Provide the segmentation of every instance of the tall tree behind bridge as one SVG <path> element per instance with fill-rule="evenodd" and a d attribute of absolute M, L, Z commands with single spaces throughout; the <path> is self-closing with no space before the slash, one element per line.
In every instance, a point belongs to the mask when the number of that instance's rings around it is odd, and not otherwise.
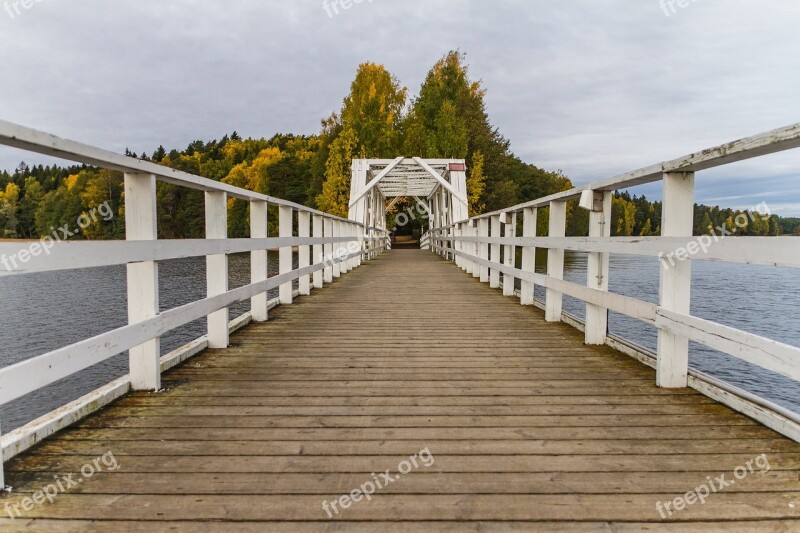
<path fill-rule="evenodd" d="M 406 101 L 407 90 L 381 65 L 365 63 L 360 65 L 349 95 L 345 98 L 340 114 L 335 114 L 323 123 L 323 136 L 328 135 L 330 140 L 325 168 L 325 178 L 321 193 L 317 198 L 317 206 L 323 210 L 339 216 L 348 216 L 348 209 L 352 158 L 395 158 L 400 148 L 400 124 Z"/>

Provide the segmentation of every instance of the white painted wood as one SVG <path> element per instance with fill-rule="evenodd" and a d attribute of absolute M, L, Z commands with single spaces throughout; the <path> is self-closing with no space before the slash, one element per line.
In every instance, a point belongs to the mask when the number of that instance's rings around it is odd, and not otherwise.
<path fill-rule="evenodd" d="M 665 162 L 646 167 L 603 180 L 591 183 L 494 212 L 484 213 L 480 217 L 489 217 L 502 212 L 520 211 L 527 207 L 545 207 L 554 201 L 563 201 L 579 198 L 584 190 L 613 191 L 661 180 L 664 173 L 675 172 L 693 172 L 721 166 L 740 161 L 800 147 L 800 122 L 789 126 L 780 128 L 697 152 Z"/>
<path fill-rule="evenodd" d="M 490 265 L 502 272 L 532 283 L 581 300 L 631 317 L 649 324 L 655 325 L 657 305 L 633 298 L 589 288 L 584 285 L 579 284 L 541 274 L 526 272 L 522 270 L 492 263 L 482 258 L 473 256 L 469 258 L 480 265 Z"/>
<path fill-rule="evenodd" d="M 337 278 L 341 277 L 341 265 L 339 259 L 343 253 L 342 243 L 338 242 L 333 246 L 333 277 Z M 333 237 L 343 237 L 342 226 L 342 222 L 334 220 L 333 223 Z"/>
<path fill-rule="evenodd" d="M 608 192 L 591 192 L 592 208 L 589 214 L 589 237 L 609 238 L 611 234 L 611 225 L 612 193 Z M 608 329 L 608 309 L 587 303 L 586 308 L 585 343 L 592 345 L 605 345 Z M 587 286 L 602 291 L 608 291 L 609 279 L 609 254 L 593 252 L 588 254 L 587 263 Z"/>
<path fill-rule="evenodd" d="M 306 211 L 298 211 L 298 237 L 311 237 L 311 214 Z M 311 263 L 311 251 L 310 246 L 306 245 L 299 246 L 298 257 L 298 264 L 300 268 L 308 267 Z M 299 278 L 299 291 L 300 295 L 309 295 L 311 292 L 311 280 L 309 274 Z"/>
<path fill-rule="evenodd" d="M 369 192 L 375 187 L 379 185 L 382 180 L 395 168 L 403 161 L 404 157 L 398 157 L 390 163 L 376 176 L 367 184 L 361 186 L 360 182 L 356 180 L 359 186 L 354 194 L 352 194 L 349 204 L 351 208 Z M 365 170 L 363 176 L 365 180 L 367 175 Z"/>
<path fill-rule="evenodd" d="M 125 201 L 126 239 L 130 241 L 152 241 L 157 239 L 156 182 L 155 175 L 126 173 L 124 177 Z M 158 265 L 154 260 L 127 264 L 128 318 L 129 324 L 135 324 L 159 315 L 159 303 Z M 129 352 L 129 370 L 131 378 L 131 384 L 134 390 L 159 390 L 161 386 L 158 362 L 160 355 L 160 338 L 154 337 L 139 345 L 131 348 Z"/>
<path fill-rule="evenodd" d="M 279 237 L 290 237 L 293 233 L 293 210 L 291 207 L 279 206 Z M 293 256 L 292 247 L 287 246 L 279 248 L 279 274 L 287 274 L 293 270 Z M 291 305 L 293 301 L 292 282 L 284 282 L 279 289 L 279 298 L 282 305 Z"/>
<path fill-rule="evenodd" d="M 331 238 L 272 237 L 264 239 L 201 239 L 138 241 L 67 241 L 55 244 L 50 251 L 50 256 L 44 255 L 33 257 L 24 265 L 24 269 L 9 271 L 3 270 L 0 262 L 0 277 L 7 275 L 20 275 L 32 273 L 125 264 L 133 262 L 156 261 L 220 254 L 242 253 L 268 249 L 277 251 L 280 247 L 322 244 L 326 242 L 337 242 Z M 16 243 L 0 243 L 0 253 L 13 254 L 21 250 L 29 248 L 31 243 L 21 241 Z M 376 237 L 376 242 L 380 243 L 383 237 Z M 340 237 L 339 241 L 347 241 L 346 237 Z"/>
<path fill-rule="evenodd" d="M 514 276 L 507 273 L 503 274 L 503 294 L 506 296 L 513 296 L 515 292 L 515 280 Z M 505 226 L 505 236 L 513 238 L 516 234 L 517 218 L 517 214 L 515 212 L 509 216 L 507 216 Z M 516 248 L 512 245 L 505 245 L 504 250 L 504 262 L 505 266 L 515 268 Z"/>
<path fill-rule="evenodd" d="M 324 244 L 324 271 L 323 269 L 324 277 L 324 283 L 328 284 L 333 281 L 333 273 L 334 245 L 332 240 L 331 243 Z M 324 233 L 326 237 L 334 238 L 334 221 L 330 218 L 324 218 Z"/>
<path fill-rule="evenodd" d="M 696 317 L 662 308 L 658 308 L 656 318 L 656 326 L 680 337 L 686 338 L 766 369 L 783 375 L 800 382 L 800 348 L 796 347 Z"/>
<path fill-rule="evenodd" d="M 537 208 L 525 208 L 523 211 L 523 238 L 535 238 L 537 230 L 537 218 L 538 212 Z M 536 250 L 535 246 L 523 246 L 522 251 L 521 266 L 521 270 L 531 274 L 535 273 L 535 260 Z M 534 291 L 535 287 L 533 283 L 522 279 L 521 286 L 520 301 L 521 305 L 534 305 Z"/>
<path fill-rule="evenodd" d="M 562 237 L 565 235 L 566 223 L 566 202 L 556 202 L 550 202 L 549 217 L 549 236 L 554 237 Z M 548 286 L 546 293 L 546 304 L 545 319 L 549 322 L 557 322 L 561 320 L 563 300 L 561 293 Z M 549 277 L 556 279 L 563 279 L 564 263 L 564 249 L 552 248 L 548 250 L 547 273 Z"/>
<path fill-rule="evenodd" d="M 499 215 L 490 218 L 490 229 L 491 237 L 496 238 L 502 237 L 502 230 Z M 498 264 L 501 262 L 500 251 L 502 247 L 498 244 L 490 244 L 490 262 Z M 500 271 L 494 268 L 490 268 L 489 283 L 490 288 L 499 288 L 500 284 Z"/>
<path fill-rule="evenodd" d="M 197 190 L 224 192 L 231 198 L 238 198 L 246 201 L 255 200 L 262 200 L 274 205 L 281 205 L 322 215 L 331 216 L 317 210 L 310 209 L 302 205 L 230 185 L 177 170 L 151 162 L 133 158 L 77 142 L 68 140 L 43 132 L 8 122 L 0 120 L 0 145 L 12 146 L 33 152 L 127 173 L 154 174 L 160 181 Z M 347 219 L 336 217 L 331 217 L 340 220 Z"/>
<path fill-rule="evenodd" d="M 312 215 L 312 224 L 313 238 L 323 237 L 324 219 L 321 215 Z M 322 244 L 314 244 L 312 251 L 312 263 L 316 264 L 324 262 L 324 252 Z M 313 277 L 313 288 L 318 289 L 323 288 L 324 282 L 323 271 L 319 270 L 314 272 Z"/>
<path fill-rule="evenodd" d="M 223 192 L 205 192 L 205 209 L 206 237 L 210 239 L 227 239 L 227 195 Z M 224 254 L 206 256 L 207 296 L 211 297 L 226 293 L 228 289 L 228 257 Z M 222 308 L 209 314 L 207 318 L 208 329 L 209 347 L 213 349 L 227 348 L 229 342 L 228 321 L 228 308 Z"/>
<path fill-rule="evenodd" d="M 663 177 L 662 235 L 669 237 L 686 237 L 687 241 L 691 238 L 693 227 L 694 187 L 694 173 L 665 173 Z M 671 388 L 687 387 L 689 342 L 688 338 L 663 329 L 659 329 L 657 345 L 657 386 Z M 659 303 L 661 308 L 684 314 L 690 314 L 691 258 L 673 265 L 661 260 L 660 271 Z"/>
<path fill-rule="evenodd" d="M 413 159 L 435 179 L 439 182 L 439 184 L 449 192 L 454 197 L 460 200 L 461 202 L 466 203 L 467 199 L 465 194 L 459 191 L 454 187 L 424 160 L 418 157 L 413 158 Z"/>
<path fill-rule="evenodd" d="M 489 235 L 489 219 L 483 218 L 478 221 L 478 236 L 481 240 L 478 245 L 479 258 L 485 261 L 489 261 L 489 246 L 486 239 Z M 482 283 L 489 282 L 489 265 L 485 262 L 481 262 L 479 269 L 479 278 Z"/>
<path fill-rule="evenodd" d="M 268 238 L 268 203 L 255 200 L 250 202 L 250 234 L 251 238 Z M 257 283 L 266 280 L 268 276 L 268 253 L 266 249 L 251 251 L 251 283 Z M 251 313 L 254 321 L 259 322 L 263 322 L 268 320 L 268 294 L 266 292 L 254 296 L 251 300 Z"/>

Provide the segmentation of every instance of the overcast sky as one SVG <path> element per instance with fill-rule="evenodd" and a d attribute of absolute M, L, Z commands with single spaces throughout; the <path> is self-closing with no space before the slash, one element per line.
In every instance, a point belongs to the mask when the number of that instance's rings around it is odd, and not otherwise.
<path fill-rule="evenodd" d="M 561 169 L 577 183 L 592 181 L 800 121 L 800 2 L 793 0 L 673 0 L 549 0 L 363 0 L 344 9 L 341 0 L 288 1 L 224 0 L 37 0 L 26 10 L 19 0 L 0 0 L 0 118 L 116 151 L 152 152 L 159 144 L 183 149 L 193 139 L 211 140 L 234 130 L 245 136 L 268 137 L 277 132 L 316 133 L 321 119 L 339 108 L 360 62 L 382 62 L 414 95 L 432 64 L 452 48 L 466 51 L 472 77 L 484 81 L 489 116 L 523 160 L 551 170 Z M 733 207 L 750 207 L 766 200 L 774 213 L 800 216 L 800 149 L 698 174 L 697 201 Z M 13 169 L 21 159 L 36 164 L 43 158 L 0 147 L 0 168 Z M 632 192 L 658 196 L 657 186 L 633 188 Z"/>

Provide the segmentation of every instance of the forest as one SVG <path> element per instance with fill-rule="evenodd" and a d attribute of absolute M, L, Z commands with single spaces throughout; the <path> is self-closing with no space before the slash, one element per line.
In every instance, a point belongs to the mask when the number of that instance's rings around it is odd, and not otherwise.
<path fill-rule="evenodd" d="M 242 138 L 236 131 L 212 141 L 195 140 L 182 150 L 159 147 L 149 153 L 126 151 L 127 155 L 305 205 L 346 217 L 352 158 L 393 158 L 398 155 L 467 160 L 470 215 L 491 211 L 571 188 L 573 183 L 560 170 L 550 171 L 525 162 L 512 153 L 509 142 L 489 120 L 484 100 L 486 91 L 481 82 L 471 78 L 464 54 L 453 50 L 432 66 L 416 96 L 410 98 L 407 89 L 382 65 L 367 63 L 360 65 L 340 110 L 323 119 L 318 135 L 277 134 L 270 138 Z M 29 165 L 23 162 L 12 172 L 0 172 L 0 239 L 34 239 L 52 233 L 54 228 L 74 223 L 83 213 L 106 202 L 118 216 L 94 221 L 75 238 L 96 239 L 124 238 L 123 174 L 82 165 L 64 166 Z M 196 238 L 204 236 L 203 193 L 159 182 L 157 194 L 160 238 Z M 800 234 L 800 218 L 749 216 L 749 212 L 712 206 L 695 205 L 694 234 L 710 233 L 723 226 L 734 234 L 755 235 Z M 613 197 L 612 234 L 618 236 L 659 235 L 661 205 L 622 191 Z M 248 236 L 248 207 L 242 200 L 229 200 L 229 236 Z M 567 235 L 587 235 L 588 213 L 569 202 Z M 547 231 L 546 210 L 540 210 L 540 235 Z M 746 226 L 734 223 L 741 214 L 748 215 Z M 403 210 L 406 206 L 399 202 L 394 209 Z"/>

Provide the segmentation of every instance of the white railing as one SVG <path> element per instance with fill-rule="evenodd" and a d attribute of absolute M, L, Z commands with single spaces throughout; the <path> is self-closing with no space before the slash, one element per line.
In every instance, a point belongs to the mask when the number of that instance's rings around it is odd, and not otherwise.
<path fill-rule="evenodd" d="M 709 379 L 698 382 L 699 373 L 688 371 L 689 341 L 694 341 L 800 382 L 800 348 L 690 315 L 691 259 L 675 254 L 676 250 L 688 248 L 694 258 L 728 262 L 800 268 L 800 237 L 742 237 L 714 240 L 713 244 L 702 246 L 692 240 L 695 172 L 800 146 L 800 123 L 577 188 L 431 230 L 431 250 L 455 261 L 461 268 L 492 287 L 502 287 L 506 295 L 515 295 L 515 278 L 521 281 L 520 301 L 524 305 L 536 305 L 533 288 L 538 285 L 547 289 L 543 305 L 546 321 L 562 321 L 562 295 L 574 297 L 586 303 L 585 340 L 587 344 L 613 344 L 608 332 L 608 310 L 614 311 L 655 326 L 658 332 L 657 354 L 651 364 L 655 367 L 657 385 L 664 387 L 695 387 L 795 439 L 800 441 L 800 416 L 765 400 L 754 403 L 747 393 L 737 390 L 735 399 L 730 395 L 731 387 L 708 389 Z M 615 190 L 656 181 L 663 181 L 662 236 L 644 237 L 611 237 L 611 199 Z M 659 304 L 608 292 L 609 270 L 608 253 L 628 254 L 661 257 Z M 585 237 L 565 237 L 567 205 L 568 200 L 579 200 L 580 207 L 589 210 L 589 235 Z M 588 252 L 587 283 L 583 285 L 564 280 L 564 250 Z M 537 237 L 537 209 L 549 207 L 548 237 Z M 547 274 L 535 273 L 535 248 L 548 249 Z M 516 265 L 516 247 L 522 248 L 521 265 Z M 522 235 L 516 235 L 519 221 Z"/>
<path fill-rule="evenodd" d="M 162 371 L 207 348 L 227 348 L 230 331 L 252 321 L 267 321 L 270 307 L 291 304 L 296 295 L 307 295 L 360 265 L 362 260 L 381 254 L 390 244 L 386 229 L 368 227 L 296 204 L 148 162 L 127 157 L 5 122 L 0 120 L 0 144 L 124 173 L 126 241 L 91 241 L 48 243 L 48 250 L 25 243 L 0 243 L 0 256 L 25 258 L 0 268 L 0 276 L 127 264 L 128 325 L 0 369 L 0 406 L 128 350 L 130 374 L 2 437 L 2 460 L 9 459 L 45 437 L 97 409 L 130 390 L 160 390 Z M 204 191 L 206 239 L 166 240 L 157 239 L 156 181 Z M 159 312 L 158 261 L 196 256 L 206 256 L 207 298 L 178 307 Z M 159 338 L 167 332 L 207 316 L 207 335 L 161 358 Z M 236 198 L 250 202 L 250 238 L 227 239 L 227 198 Z M 251 283 L 239 288 L 229 290 L 227 254 L 249 252 L 251 257 Z M 252 311 L 228 323 L 228 306 L 250 299 Z M 277 207 L 279 236 L 268 237 L 268 207 Z M 279 275 L 268 277 L 268 250 L 279 250 Z M 279 289 L 277 301 L 268 301 L 268 290 Z M 293 268 L 293 247 L 298 249 L 298 268 Z M 293 281 L 298 280 L 299 290 L 293 291 Z M 0 490 L 4 486 L 0 467 Z"/>
<path fill-rule="evenodd" d="M 426 250 L 431 250 L 431 236 L 430 232 L 425 232 L 420 238 L 420 248 Z"/>

